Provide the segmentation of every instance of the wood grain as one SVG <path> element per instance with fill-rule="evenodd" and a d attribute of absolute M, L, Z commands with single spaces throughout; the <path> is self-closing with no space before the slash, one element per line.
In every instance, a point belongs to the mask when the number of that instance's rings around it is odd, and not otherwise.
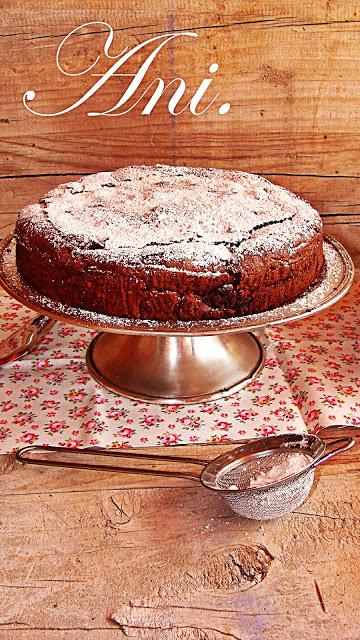
<path fill-rule="evenodd" d="M 29 202 L 45 182 L 34 182 L 34 190 L 15 180 L 15 176 L 55 176 L 89 173 L 131 163 L 168 162 L 241 168 L 267 175 L 307 198 L 325 214 L 359 214 L 359 168 L 360 118 L 358 103 L 360 84 L 358 71 L 360 16 L 357 2 L 334 1 L 313 3 L 285 0 L 276 3 L 208 0 L 196 2 L 196 8 L 187 0 L 151 1 L 142 6 L 133 0 L 118 2 L 74 3 L 67 0 L 27 2 L 26 12 L 19 1 L 1 11 L 0 57 L 4 61 L 0 83 L 0 139 L 2 147 L 0 175 L 14 178 L 13 193 L 29 194 Z M 175 118 L 168 113 L 165 99 L 161 100 L 150 116 L 141 116 L 139 108 L 126 116 L 111 118 L 88 118 L 88 106 L 56 118 L 40 118 L 27 113 L 21 102 L 22 94 L 33 87 L 37 92 L 36 107 L 44 112 L 55 111 L 74 101 L 90 83 L 90 77 L 67 78 L 55 68 L 55 53 L 63 37 L 78 24 L 106 19 L 115 29 L 114 52 L 157 34 L 194 29 L 198 35 L 196 46 L 182 37 L 159 56 L 148 80 L 161 76 L 167 81 L 176 76 L 186 78 L 189 98 L 206 74 L 210 62 L 218 62 L 219 70 L 214 79 L 214 91 L 221 92 L 216 106 L 197 118 L 187 111 Z M 67 46 L 65 60 L 68 70 L 79 71 L 101 51 L 106 34 L 100 26 L 91 26 L 83 29 Z M 119 79 L 113 78 L 91 102 L 91 108 L 111 106 L 119 96 Z M 17 197 L 12 212 L 6 202 L 1 227 L 6 226 L 19 205 Z M 227 116 L 219 116 L 217 109 L 223 100 L 232 104 Z M 99 60 L 99 73 L 106 68 L 106 61 Z M 137 67 L 132 60 L 129 71 Z"/>
<path fill-rule="evenodd" d="M 1 486 L 0 491 L 2 538 L 0 553 L 1 579 L 0 638 L 18 640 L 36 638 L 73 640 L 85 637 L 109 640 L 122 636 L 148 640 L 210 640 L 254 638 L 261 640 L 289 639 L 306 640 L 310 630 L 314 640 L 355 639 L 360 633 L 357 596 L 353 588 L 359 579 L 360 512 L 356 489 L 360 471 L 359 449 L 355 448 L 320 468 L 313 494 L 294 514 L 277 521 L 258 523 L 237 518 L 219 497 L 192 482 L 134 476 L 112 473 L 41 468 L 17 465 L 11 456 L 1 456 Z M 177 447 L 177 453 L 211 458 L 229 446 Z M 359 439 L 359 430 L 349 428 L 346 433 Z"/>

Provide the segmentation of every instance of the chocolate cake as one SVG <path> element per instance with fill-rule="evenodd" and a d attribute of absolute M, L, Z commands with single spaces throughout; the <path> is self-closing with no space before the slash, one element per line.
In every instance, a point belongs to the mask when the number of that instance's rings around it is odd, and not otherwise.
<path fill-rule="evenodd" d="M 195 320 L 247 315 L 281 306 L 296 299 L 319 277 L 323 267 L 322 225 L 319 214 L 304 200 L 256 175 L 238 171 L 157 165 L 125 167 L 112 172 L 94 174 L 55 188 L 37 203 L 25 207 L 19 214 L 16 226 L 17 250 L 17 266 L 24 279 L 44 295 L 72 306 L 121 317 L 166 320 Z"/>

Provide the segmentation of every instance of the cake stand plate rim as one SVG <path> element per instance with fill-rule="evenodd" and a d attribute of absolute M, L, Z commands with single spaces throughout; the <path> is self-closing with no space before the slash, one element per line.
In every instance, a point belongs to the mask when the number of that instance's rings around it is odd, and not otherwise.
<path fill-rule="evenodd" d="M 234 333 L 259 329 L 263 327 L 277 325 L 304 319 L 328 308 L 341 299 L 349 290 L 353 280 L 355 269 L 349 254 L 339 241 L 324 234 L 324 252 L 331 252 L 337 264 L 329 269 L 329 262 L 323 277 L 317 285 L 288 305 L 264 312 L 241 317 L 216 320 L 183 321 L 169 322 L 154 320 L 147 320 L 120 318 L 81 309 L 74 308 L 42 295 L 23 280 L 16 266 L 16 237 L 12 233 L 0 242 L 0 285 L 17 301 L 38 313 L 48 315 L 56 320 L 85 327 L 93 330 L 114 333 L 144 334 L 151 333 L 158 335 L 214 335 L 220 333 Z M 311 297 L 316 295 L 324 285 L 328 284 L 330 289 L 321 300 L 311 304 Z M 342 270 L 337 285 L 331 288 L 331 268 Z"/>

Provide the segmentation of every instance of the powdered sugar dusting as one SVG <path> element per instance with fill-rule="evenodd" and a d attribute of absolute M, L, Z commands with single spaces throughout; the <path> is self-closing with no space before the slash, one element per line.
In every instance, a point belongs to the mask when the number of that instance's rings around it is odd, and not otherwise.
<path fill-rule="evenodd" d="M 160 254 L 164 260 L 181 261 L 188 260 L 197 265 L 215 265 L 223 261 L 230 261 L 241 253 L 250 252 L 254 254 L 279 250 L 286 244 L 290 252 L 321 228 L 320 217 L 310 204 L 284 189 L 256 175 L 238 171 L 157 165 L 153 167 L 136 166 L 95 174 L 53 189 L 38 204 L 26 207 L 19 215 L 35 226 L 43 227 L 48 237 L 55 242 L 71 238 L 81 250 L 96 251 L 99 260 L 115 255 L 127 262 L 135 261 L 148 262 Z"/>
<path fill-rule="evenodd" d="M 300 452 L 297 451 L 287 455 L 282 454 L 282 456 L 277 458 L 277 462 L 267 470 L 261 470 L 254 476 L 250 478 L 249 487 L 265 487 L 269 484 L 275 483 L 283 480 L 289 476 L 293 475 L 306 468 L 311 461 L 311 457 Z"/>

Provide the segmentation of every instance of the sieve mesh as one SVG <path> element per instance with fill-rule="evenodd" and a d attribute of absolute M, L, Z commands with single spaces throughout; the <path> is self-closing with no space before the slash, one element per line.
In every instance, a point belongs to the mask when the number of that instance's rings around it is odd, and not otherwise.
<path fill-rule="evenodd" d="M 259 520 L 268 520 L 288 514 L 302 504 L 310 492 L 314 477 L 314 469 L 312 468 L 299 473 L 292 477 L 285 478 L 273 486 L 250 487 L 250 481 L 260 473 L 268 473 L 273 466 L 285 462 L 288 457 L 292 455 L 292 451 L 279 450 L 266 452 L 266 455 L 258 455 L 244 462 L 243 460 L 236 461 L 221 470 L 216 477 L 216 483 L 220 489 L 226 489 L 235 484 L 239 490 L 223 494 L 234 511 L 245 518 Z M 306 456 L 311 460 L 312 456 L 306 450 Z"/>

